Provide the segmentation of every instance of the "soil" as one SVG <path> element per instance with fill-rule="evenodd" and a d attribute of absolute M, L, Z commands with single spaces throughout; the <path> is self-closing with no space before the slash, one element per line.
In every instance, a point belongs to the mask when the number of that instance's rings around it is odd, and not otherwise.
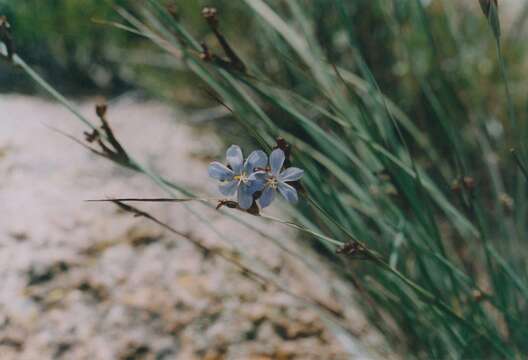
<path fill-rule="evenodd" d="M 116 196 L 157 197 L 167 195 L 145 176 L 120 167 L 93 154 L 51 128 L 56 128 L 82 139 L 83 126 L 60 105 L 35 98 L 15 95 L 2 95 L 0 103 L 0 359 L 322 359 L 375 358 L 385 346 L 379 335 L 369 326 L 348 289 L 310 249 L 298 240 L 296 234 L 281 225 L 267 223 L 258 218 L 232 212 L 267 233 L 280 238 L 280 245 L 298 256 L 292 256 L 269 240 L 219 212 L 197 204 L 142 204 L 138 205 L 189 236 L 221 249 L 235 250 L 251 261 L 251 265 L 280 280 L 293 293 L 314 299 L 336 312 L 349 331 L 343 331 L 318 309 L 272 286 L 263 286 L 229 263 L 197 249 L 187 241 L 169 233 L 143 218 L 136 218 L 108 203 L 91 203 L 83 200 Z M 206 196 L 217 196 L 214 182 L 207 178 L 207 163 L 213 158 L 223 158 L 220 142 L 212 134 L 197 132 L 181 121 L 186 116 L 161 104 L 125 97 L 110 104 L 109 117 L 116 134 L 135 157 L 172 180 Z M 78 104 L 85 115 L 95 121 L 92 101 Z M 195 211 L 207 221 L 198 220 L 188 208 Z"/>

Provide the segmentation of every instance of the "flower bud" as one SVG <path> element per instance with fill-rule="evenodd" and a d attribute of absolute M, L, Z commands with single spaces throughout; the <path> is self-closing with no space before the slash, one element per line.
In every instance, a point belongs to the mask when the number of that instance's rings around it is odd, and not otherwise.
<path fill-rule="evenodd" d="M 490 25 L 494 35 L 498 40 L 501 35 L 501 31 L 500 20 L 498 14 L 498 0 L 479 0 L 480 6 Z"/>
<path fill-rule="evenodd" d="M 209 24 L 211 27 L 216 28 L 218 24 L 218 13 L 216 8 L 212 7 L 206 7 L 202 9 L 202 15 L 204 18 Z"/>
<path fill-rule="evenodd" d="M 96 112 L 97 116 L 101 118 L 105 116 L 107 111 L 107 105 L 105 104 L 97 104 L 96 107 Z"/>
<path fill-rule="evenodd" d="M 498 1 L 496 0 L 479 0 L 480 5 L 482 10 L 486 17 L 489 17 L 490 12 L 492 3 L 495 5 L 496 9 L 498 9 Z"/>

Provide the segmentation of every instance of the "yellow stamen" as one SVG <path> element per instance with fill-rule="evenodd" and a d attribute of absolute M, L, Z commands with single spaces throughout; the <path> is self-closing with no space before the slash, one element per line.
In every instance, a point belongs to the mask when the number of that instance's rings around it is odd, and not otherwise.
<path fill-rule="evenodd" d="M 245 173 L 241 173 L 240 175 L 236 175 L 234 176 L 234 180 L 245 183 L 248 181 L 248 178 Z"/>
<path fill-rule="evenodd" d="M 268 181 L 268 186 L 269 186 L 274 189 L 276 189 L 278 186 L 278 181 L 276 177 L 272 176 L 273 177 L 268 178 L 267 183 Z"/>

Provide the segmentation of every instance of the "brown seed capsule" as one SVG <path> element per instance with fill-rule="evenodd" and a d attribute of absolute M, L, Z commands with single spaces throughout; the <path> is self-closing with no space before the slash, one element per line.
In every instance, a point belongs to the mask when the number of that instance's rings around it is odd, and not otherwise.
<path fill-rule="evenodd" d="M 290 160 L 291 152 L 291 146 L 284 138 L 280 137 L 279 136 L 276 140 L 276 146 L 273 148 L 276 149 L 276 148 L 280 149 L 284 152 L 285 156 L 285 160 L 284 167 L 286 168 L 290 167 L 291 163 L 291 158 Z"/>
<path fill-rule="evenodd" d="M 472 296 L 474 301 L 479 302 L 480 302 L 486 298 L 487 294 L 479 290 L 476 289 L 472 291 Z"/>
<path fill-rule="evenodd" d="M 85 131 L 83 134 L 85 135 L 85 140 L 89 143 L 95 142 L 94 141 L 99 139 L 99 132 L 96 130 L 91 131 L 93 132 L 89 132 Z"/>
<path fill-rule="evenodd" d="M 364 257 L 366 256 L 366 249 L 359 242 L 355 241 L 349 241 L 340 246 L 336 249 L 336 253 L 339 254 L 351 256 L 355 256 Z"/>
<path fill-rule="evenodd" d="M 469 191 L 474 190 L 474 189 L 476 185 L 474 177 L 466 176 L 463 179 L 463 183 L 465 188 Z"/>
<path fill-rule="evenodd" d="M 250 214 L 255 216 L 259 216 L 260 214 L 260 210 L 256 202 L 257 201 L 253 201 L 253 202 L 250 208 L 249 208 L 245 211 Z"/>
<path fill-rule="evenodd" d="M 210 26 L 216 28 L 218 24 L 218 13 L 216 8 L 212 7 L 206 7 L 202 9 L 202 15 L 207 22 L 208 22 Z"/>
<path fill-rule="evenodd" d="M 107 104 L 97 104 L 96 107 L 96 112 L 97 116 L 101 118 L 105 116 L 107 111 Z"/>
<path fill-rule="evenodd" d="M 451 190 L 455 193 L 459 193 L 461 189 L 460 179 L 456 179 L 452 181 L 451 186 Z"/>
<path fill-rule="evenodd" d="M 209 49 L 206 43 L 204 42 L 203 42 L 200 44 L 202 48 L 202 51 L 199 56 L 201 60 L 208 62 L 212 61 L 213 57 L 213 56 L 209 50 Z"/>
<path fill-rule="evenodd" d="M 2 27 L 9 28 L 10 26 L 6 16 L 0 16 L 0 27 Z"/>
<path fill-rule="evenodd" d="M 505 193 L 501 193 L 499 196 L 499 200 L 500 204 L 504 207 L 505 210 L 510 212 L 513 211 L 514 207 L 514 201 L 509 195 Z"/>
<path fill-rule="evenodd" d="M 219 200 L 217 206 L 216 205 L 216 210 L 218 210 L 221 208 L 225 206 L 229 208 L 234 209 L 238 208 L 238 203 L 234 201 L 230 200 Z"/>
<path fill-rule="evenodd" d="M 172 2 L 166 5 L 166 8 L 169 13 L 175 20 L 179 20 L 180 14 L 179 10 L 176 4 Z"/>
<path fill-rule="evenodd" d="M 7 51 L 7 59 L 11 61 L 15 53 L 14 41 L 10 30 L 11 28 L 6 16 L 0 16 L 0 42 L 4 43 Z"/>

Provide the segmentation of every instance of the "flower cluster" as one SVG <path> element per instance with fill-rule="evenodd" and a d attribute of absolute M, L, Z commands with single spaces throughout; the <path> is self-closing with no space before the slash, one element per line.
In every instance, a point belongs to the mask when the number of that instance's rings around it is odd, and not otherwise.
<path fill-rule="evenodd" d="M 238 145 L 231 145 L 226 153 L 227 166 L 217 161 L 211 163 L 208 168 L 209 176 L 220 181 L 219 190 L 225 196 L 237 195 L 238 206 L 243 209 L 249 209 L 256 199 L 262 208 L 269 206 L 274 199 L 277 191 L 289 202 L 294 203 L 298 202 L 298 195 L 296 190 L 290 183 L 299 181 L 305 171 L 295 167 L 290 167 L 283 169 L 286 157 L 284 151 L 279 148 L 272 151 L 269 157 L 261 150 L 253 151 L 244 162 L 243 152 Z"/>

